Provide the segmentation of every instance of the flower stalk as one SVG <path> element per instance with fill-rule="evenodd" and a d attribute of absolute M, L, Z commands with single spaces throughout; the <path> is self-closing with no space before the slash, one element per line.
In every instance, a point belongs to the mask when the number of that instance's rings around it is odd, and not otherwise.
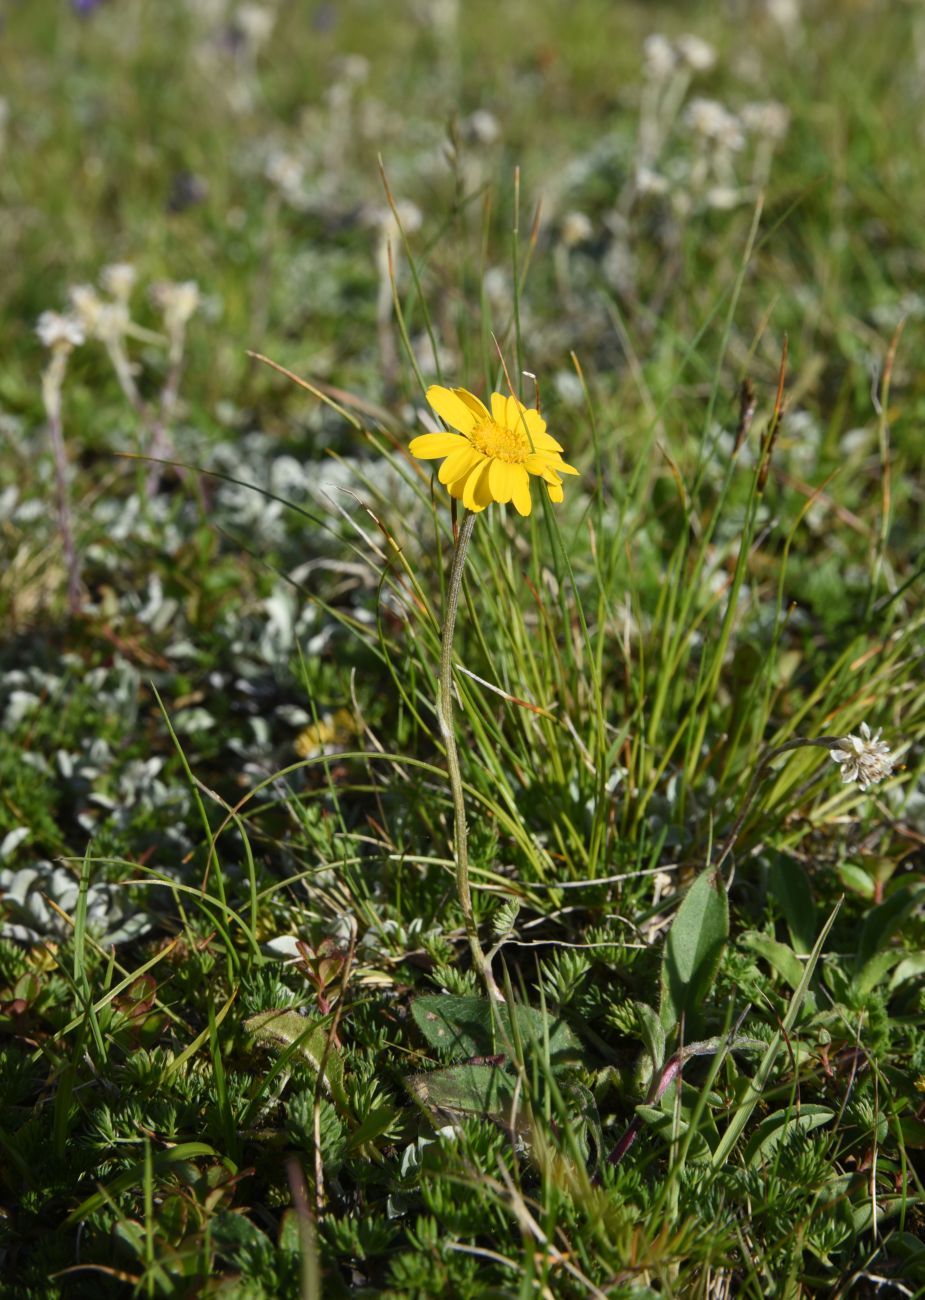
<path fill-rule="evenodd" d="M 43 313 L 38 322 L 36 333 L 51 354 L 42 378 L 42 395 L 47 417 L 53 454 L 56 492 L 56 512 L 67 574 L 68 609 L 72 618 L 80 614 L 82 592 L 80 559 L 76 546 L 68 480 L 68 462 L 62 424 L 62 391 L 70 352 L 84 341 L 83 329 L 75 318 L 49 311 Z"/>
<path fill-rule="evenodd" d="M 439 727 L 444 744 L 454 812 L 454 849 L 457 891 L 475 969 L 486 985 L 490 997 L 500 996 L 487 959 L 479 939 L 473 908 L 469 873 L 468 836 L 463 785 L 454 725 L 453 641 L 464 567 L 476 517 L 475 513 L 467 511 L 457 537 L 448 583 L 441 639 L 441 649 L 437 711 Z"/>

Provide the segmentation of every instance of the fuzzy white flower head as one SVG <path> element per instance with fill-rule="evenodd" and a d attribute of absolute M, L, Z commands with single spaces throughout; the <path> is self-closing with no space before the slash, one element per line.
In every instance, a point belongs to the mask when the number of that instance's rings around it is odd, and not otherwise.
<path fill-rule="evenodd" d="M 593 226 L 591 221 L 585 213 L 577 210 L 573 210 L 565 214 L 562 221 L 561 234 L 562 242 L 569 248 L 574 247 L 589 240 L 593 233 Z"/>
<path fill-rule="evenodd" d="M 719 185 L 710 187 L 705 196 L 706 206 L 719 211 L 728 211 L 739 205 L 747 195 L 732 186 Z"/>
<path fill-rule="evenodd" d="M 160 282 L 152 287 L 152 295 L 156 305 L 162 310 L 168 331 L 185 326 L 200 305 L 200 293 L 196 281 Z"/>
<path fill-rule="evenodd" d="M 120 301 L 102 302 L 96 318 L 93 332 L 96 337 L 105 344 L 118 343 L 124 336 L 130 324 L 130 317 L 126 304 Z"/>
<path fill-rule="evenodd" d="M 269 39 L 276 22 L 275 10 L 267 6 L 255 3 L 244 3 L 239 7 L 235 16 L 236 25 L 248 43 L 255 49 L 259 49 Z"/>
<path fill-rule="evenodd" d="M 644 43 L 644 71 L 646 76 L 653 80 L 659 81 L 666 80 L 675 69 L 677 58 L 675 50 L 671 42 L 663 34 L 655 33 L 647 37 Z"/>
<path fill-rule="evenodd" d="M 119 302 L 127 304 L 137 278 L 137 272 L 134 266 L 129 263 L 121 262 L 111 264 L 103 268 L 100 277 L 100 282 L 103 288 Z"/>
<path fill-rule="evenodd" d="M 637 192 L 641 195 L 650 195 L 657 196 L 664 195 L 669 190 L 669 183 L 666 177 L 646 165 L 638 165 L 636 172 L 636 184 Z"/>
<path fill-rule="evenodd" d="M 717 101 L 699 97 L 690 101 L 684 115 L 684 122 L 692 132 L 730 150 L 740 150 L 744 144 L 744 137 L 739 119 Z"/>
<path fill-rule="evenodd" d="M 267 160 L 265 167 L 265 177 L 288 196 L 296 194 L 301 190 L 304 180 L 305 173 L 302 161 L 293 154 L 285 151 L 274 151 Z"/>
<path fill-rule="evenodd" d="M 856 781 L 862 790 L 887 778 L 891 773 L 895 758 L 891 755 L 890 746 L 880 739 L 881 728 L 873 735 L 866 722 L 860 725 L 860 736 L 850 734 L 840 740 L 840 748 L 832 748 L 829 755 L 840 766 L 842 781 L 846 783 Z"/>
<path fill-rule="evenodd" d="M 773 141 L 780 141 L 787 135 L 790 119 L 790 113 L 786 106 L 778 102 L 772 101 L 764 103 L 749 103 L 742 108 L 740 114 L 741 122 L 748 131 L 765 137 Z"/>
<path fill-rule="evenodd" d="M 51 350 L 69 350 L 82 344 L 86 338 L 81 322 L 73 315 L 67 315 L 52 311 L 44 311 L 39 318 L 36 327 L 36 333 L 43 344 Z"/>
<path fill-rule="evenodd" d="M 789 32 L 796 28 L 801 18 L 801 0 L 765 0 L 768 16 L 783 29 Z"/>
<path fill-rule="evenodd" d="M 692 70 L 696 72 L 707 72 L 716 64 L 716 52 L 710 44 L 701 38 L 693 34 L 687 34 L 681 36 L 676 43 L 677 52 L 683 62 Z"/>
<path fill-rule="evenodd" d="M 482 287 L 488 302 L 497 308 L 506 302 L 510 301 L 511 289 L 509 277 L 505 269 L 499 266 L 492 266 L 485 271 L 482 282 Z"/>
<path fill-rule="evenodd" d="M 69 296 L 71 305 L 87 335 L 95 333 L 97 322 L 104 304 L 97 291 L 92 285 L 76 285 L 69 288 Z"/>
<path fill-rule="evenodd" d="M 339 60 L 338 71 L 343 80 L 358 86 L 367 81 L 370 73 L 370 62 L 365 56 L 354 53 L 348 53 Z"/>
<path fill-rule="evenodd" d="M 488 146 L 495 144 L 501 133 L 501 128 L 497 118 L 488 109 L 477 109 L 461 122 L 461 128 L 464 138 L 474 144 Z"/>
<path fill-rule="evenodd" d="M 424 218 L 421 211 L 412 201 L 401 199 L 396 204 L 397 213 L 388 205 L 369 206 L 364 211 L 366 222 L 372 226 L 377 226 L 388 239 L 397 240 L 400 234 L 399 225 L 405 234 L 416 233 L 421 227 Z"/>

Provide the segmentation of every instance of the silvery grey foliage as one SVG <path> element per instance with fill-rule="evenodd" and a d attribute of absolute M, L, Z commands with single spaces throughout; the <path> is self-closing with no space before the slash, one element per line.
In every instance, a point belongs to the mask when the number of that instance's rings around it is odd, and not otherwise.
<path fill-rule="evenodd" d="M 46 939 L 61 941 L 70 935 L 73 927 L 50 905 L 51 901 L 72 919 L 75 914 L 81 885 L 69 869 L 40 859 L 31 866 L 14 871 L 9 869 L 0 870 L 0 904 L 7 912 L 7 919 L 0 927 L 0 936 L 32 945 Z M 153 926 L 153 917 L 131 909 L 124 891 L 111 885 L 90 883 L 87 893 L 87 932 L 104 947 L 125 943 L 148 931 Z"/>

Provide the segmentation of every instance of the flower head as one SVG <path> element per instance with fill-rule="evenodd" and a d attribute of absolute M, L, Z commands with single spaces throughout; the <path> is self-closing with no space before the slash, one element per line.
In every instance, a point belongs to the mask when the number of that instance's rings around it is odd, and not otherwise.
<path fill-rule="evenodd" d="M 72 308 L 87 335 L 92 336 L 95 332 L 99 316 L 104 304 L 97 291 L 92 285 L 81 284 L 73 286 L 69 289 L 69 296 Z"/>
<path fill-rule="evenodd" d="M 680 37 L 676 43 L 677 53 L 683 61 L 693 72 L 708 72 L 714 65 L 716 61 L 716 52 L 710 44 L 701 38 L 693 34 L 688 34 Z"/>
<path fill-rule="evenodd" d="M 152 298 L 163 313 L 166 327 L 169 334 L 175 329 L 184 327 L 199 307 L 201 300 L 199 288 L 195 281 L 183 282 L 160 282 L 151 287 Z"/>
<path fill-rule="evenodd" d="M 750 103 L 743 106 L 740 113 L 740 119 L 746 130 L 776 142 L 780 141 L 787 135 L 790 119 L 790 113 L 786 106 L 776 101 Z"/>
<path fill-rule="evenodd" d="M 81 323 L 75 316 L 51 311 L 44 311 L 39 318 L 35 329 L 40 340 L 45 346 L 54 351 L 63 350 L 68 351 L 82 344 L 85 339 L 84 330 Z"/>
<path fill-rule="evenodd" d="M 700 97 L 690 100 L 684 114 L 685 125 L 696 135 L 730 151 L 738 151 L 742 149 L 745 142 L 741 124 L 738 118 L 717 101 L 710 99 Z"/>
<path fill-rule="evenodd" d="M 479 399 L 463 388 L 450 389 L 434 385 L 427 390 L 427 400 L 444 422 L 458 432 L 424 434 L 411 441 L 409 451 L 420 459 L 445 459 L 437 475 L 454 499 L 461 500 L 466 508 L 477 513 L 493 502 L 511 503 L 522 516 L 531 514 L 530 474 L 542 478 L 553 503 L 563 499 L 561 474 L 578 474 L 577 470 L 562 459 L 560 444 L 546 432 L 546 424 L 536 409 L 528 409 L 515 398 L 493 392 L 490 411 Z"/>
<path fill-rule="evenodd" d="M 103 288 L 113 296 L 119 303 L 128 303 L 137 275 L 135 267 L 128 263 L 123 262 L 111 264 L 103 268 L 100 278 Z"/>
<path fill-rule="evenodd" d="M 677 62 L 677 55 L 674 47 L 667 37 L 659 33 L 654 33 L 647 37 L 644 43 L 644 70 L 647 77 L 655 81 L 665 81 L 674 70 Z"/>
<path fill-rule="evenodd" d="M 832 748 L 830 752 L 831 758 L 840 765 L 843 782 L 857 781 L 862 791 L 888 777 L 891 773 L 895 759 L 890 752 L 890 746 L 880 740 L 881 730 L 872 735 L 869 726 L 863 722 L 860 727 L 860 736 L 850 734 L 840 740 L 840 748 Z"/>

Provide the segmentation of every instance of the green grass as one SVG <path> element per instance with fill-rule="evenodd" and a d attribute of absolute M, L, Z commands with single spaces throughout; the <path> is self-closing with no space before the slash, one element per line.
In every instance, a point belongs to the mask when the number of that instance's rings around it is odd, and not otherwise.
<path fill-rule="evenodd" d="M 925 1291 L 923 927 L 922 377 L 920 16 L 913 6 L 818 0 L 790 32 L 743 0 L 733 23 L 709 5 L 537 4 L 426 6 L 281 4 L 265 46 L 249 54 L 234 7 L 123 0 L 86 16 L 21 4 L 5 15 L 0 74 L 9 108 L 0 178 L 0 438 L 0 1295 L 524 1297 L 916 1295 Z M 430 381 L 505 391 L 505 368 L 531 404 L 536 374 L 545 418 L 581 472 L 556 508 L 535 487 L 529 520 L 496 506 L 477 519 L 453 649 L 475 915 L 505 1003 L 491 1006 L 472 968 L 454 875 L 453 812 L 436 712 L 441 616 L 454 538 L 448 498 L 424 464 L 408 457 Z M 116 259 L 134 264 L 131 403 L 100 341 L 70 356 L 62 411 L 83 602 L 70 614 L 35 320 Z M 772 154 L 752 132 L 703 184 L 686 108 L 695 97 L 784 103 L 791 122 Z M 653 122 L 642 41 L 691 30 L 716 43 L 717 65 L 682 82 L 657 155 L 643 153 Z M 801 737 L 843 736 L 867 720 L 901 756 L 889 781 L 861 793 L 817 745 L 769 753 Z M 174 369 L 152 284 L 192 279 L 203 295 Z M 639 161 L 668 180 L 668 193 L 633 191 Z M 386 253 L 389 192 L 405 222 Z M 288 191 L 268 175 L 283 154 L 297 182 Z"/>

